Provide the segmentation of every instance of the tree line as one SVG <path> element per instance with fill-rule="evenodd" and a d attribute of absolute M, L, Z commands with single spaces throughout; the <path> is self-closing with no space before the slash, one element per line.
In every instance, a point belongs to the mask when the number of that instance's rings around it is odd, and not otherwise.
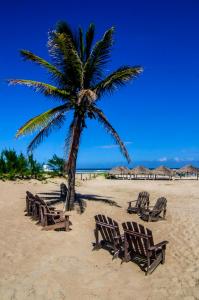
<path fill-rule="evenodd" d="M 51 177 L 56 176 L 64 176 L 64 160 L 56 155 L 54 154 L 52 158 L 48 160 L 47 164 L 51 167 L 52 171 L 50 172 L 44 172 L 43 168 L 43 164 L 39 163 L 33 156 L 32 154 L 26 157 L 23 153 L 18 154 L 14 149 L 3 149 L 0 154 L 0 180 L 30 179 L 34 179 L 41 180 L 46 179 L 47 175 Z"/>

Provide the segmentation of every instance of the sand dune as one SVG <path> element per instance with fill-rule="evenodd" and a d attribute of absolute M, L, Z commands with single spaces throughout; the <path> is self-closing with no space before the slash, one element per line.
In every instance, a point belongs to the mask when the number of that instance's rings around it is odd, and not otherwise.
<path fill-rule="evenodd" d="M 0 182 L 1 193 L 0 202 L 1 217 L 0 225 L 0 300 L 6 300 L 45 299 L 43 300 L 83 299 L 199 299 L 199 197 L 199 181 L 114 181 L 98 178 L 80 184 L 77 189 L 78 193 L 85 195 L 89 198 L 95 198 L 95 201 L 85 200 L 86 206 L 85 212 L 81 215 L 76 212 L 71 212 L 72 229 L 69 233 L 63 232 L 45 232 L 28 217 L 24 217 L 25 191 L 29 190 L 34 193 L 49 192 L 55 192 L 59 190 L 60 180 L 53 180 L 46 185 L 36 181 L 26 182 Z M 143 224 L 153 230 L 155 242 L 165 240 L 169 241 L 166 254 L 166 263 L 158 267 L 153 274 L 146 277 L 136 264 L 131 262 L 121 264 L 120 259 L 112 261 L 112 257 L 107 251 L 103 250 L 93 252 L 92 248 L 94 223 L 93 216 L 98 213 L 106 214 L 120 222 L 134 220 Z M 167 220 L 156 223 L 145 223 L 136 216 L 128 215 L 125 210 L 127 206 L 127 201 L 135 199 L 140 190 L 147 190 L 150 194 L 152 204 L 159 196 L 166 196 L 168 203 Z M 99 200 L 106 199 L 117 202 L 121 207 L 111 206 Z"/>

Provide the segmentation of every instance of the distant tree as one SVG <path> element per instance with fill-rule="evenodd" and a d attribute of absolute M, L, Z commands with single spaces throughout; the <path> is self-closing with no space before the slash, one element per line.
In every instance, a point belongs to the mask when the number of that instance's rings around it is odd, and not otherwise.
<path fill-rule="evenodd" d="M 14 174 L 18 173 L 17 172 L 18 163 L 18 159 L 17 154 L 15 150 L 8 150 L 6 149 L 2 151 L 2 158 L 3 158 L 5 163 L 5 167 L 6 173 L 8 173 L 12 172 Z"/>
<path fill-rule="evenodd" d="M 35 160 L 34 161 L 33 154 L 32 154 L 28 156 L 28 163 L 30 175 L 35 178 L 38 178 L 40 175 L 42 171 L 42 165 Z"/>
<path fill-rule="evenodd" d="M 28 166 L 28 162 L 24 155 L 21 153 L 18 157 L 17 168 L 17 172 L 23 179 L 24 177 L 24 176 L 28 175 L 29 171 Z"/>
<path fill-rule="evenodd" d="M 27 50 L 22 50 L 21 53 L 24 58 L 37 64 L 47 69 L 55 85 L 45 83 L 37 81 L 21 79 L 9 80 L 13 84 L 19 84 L 31 87 L 47 96 L 56 98 L 61 104 L 33 118 L 24 124 L 17 132 L 17 137 L 34 131 L 38 131 L 36 135 L 28 147 L 28 151 L 31 151 L 49 135 L 53 129 L 62 127 L 68 112 L 72 112 L 72 119 L 66 139 L 66 144 L 68 151 L 67 166 L 68 180 L 67 209 L 73 209 L 75 197 L 75 182 L 76 162 L 82 133 L 86 126 L 87 119 L 92 119 L 96 120 L 110 133 L 128 162 L 130 162 L 130 157 L 124 144 L 116 131 L 110 123 L 100 107 L 98 105 L 99 100 L 106 94 L 111 94 L 119 88 L 138 76 L 142 71 L 141 66 L 122 66 L 108 75 L 106 73 L 106 64 L 110 60 L 114 29 L 113 27 L 107 30 L 101 39 L 94 45 L 95 26 L 92 23 L 84 36 L 82 28 L 78 28 L 78 32 L 74 33 L 68 25 L 64 22 L 60 22 L 55 29 L 49 35 L 48 46 L 50 55 L 52 59 L 52 63 L 49 62 Z M 114 104 L 121 107 L 125 104 L 122 98 L 120 103 Z M 120 55 L 124 56 L 124 52 Z"/>
<path fill-rule="evenodd" d="M 0 155 L 0 174 L 5 174 L 7 170 L 6 169 L 6 165 L 3 154 L 2 152 Z"/>
<path fill-rule="evenodd" d="M 63 175 L 64 171 L 65 160 L 64 159 L 59 157 L 55 154 L 54 154 L 52 158 L 48 160 L 48 165 L 53 168 L 53 169 L 58 171 L 59 173 Z"/>

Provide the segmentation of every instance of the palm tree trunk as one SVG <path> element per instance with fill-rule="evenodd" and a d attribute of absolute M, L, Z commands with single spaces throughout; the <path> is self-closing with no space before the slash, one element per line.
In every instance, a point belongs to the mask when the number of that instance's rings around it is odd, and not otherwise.
<path fill-rule="evenodd" d="M 82 119 L 80 116 L 76 116 L 74 122 L 71 145 L 68 158 L 67 170 L 68 176 L 68 191 L 66 200 L 65 207 L 66 210 L 70 210 L 74 209 L 75 193 L 75 182 L 76 164 L 77 156 L 79 148 L 80 138 L 82 130 Z"/>

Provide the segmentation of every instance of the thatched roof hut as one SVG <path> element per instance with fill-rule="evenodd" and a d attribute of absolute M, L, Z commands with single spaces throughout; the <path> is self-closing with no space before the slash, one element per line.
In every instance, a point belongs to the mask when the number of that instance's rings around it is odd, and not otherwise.
<path fill-rule="evenodd" d="M 126 167 L 120 166 L 113 168 L 109 171 L 109 174 L 118 175 L 123 174 L 127 174 L 131 171 Z"/>
<path fill-rule="evenodd" d="M 141 166 L 138 166 L 134 168 L 130 171 L 131 174 L 138 175 L 147 175 L 151 174 L 151 170 L 145 167 Z"/>
<path fill-rule="evenodd" d="M 182 175 L 182 173 L 193 174 L 199 174 L 199 169 L 191 165 L 187 165 L 181 168 L 182 169 L 177 170 L 177 173 L 181 173 Z"/>
<path fill-rule="evenodd" d="M 173 171 L 170 169 L 164 166 L 160 166 L 158 167 L 151 172 L 156 175 L 171 176 L 173 175 Z"/>

